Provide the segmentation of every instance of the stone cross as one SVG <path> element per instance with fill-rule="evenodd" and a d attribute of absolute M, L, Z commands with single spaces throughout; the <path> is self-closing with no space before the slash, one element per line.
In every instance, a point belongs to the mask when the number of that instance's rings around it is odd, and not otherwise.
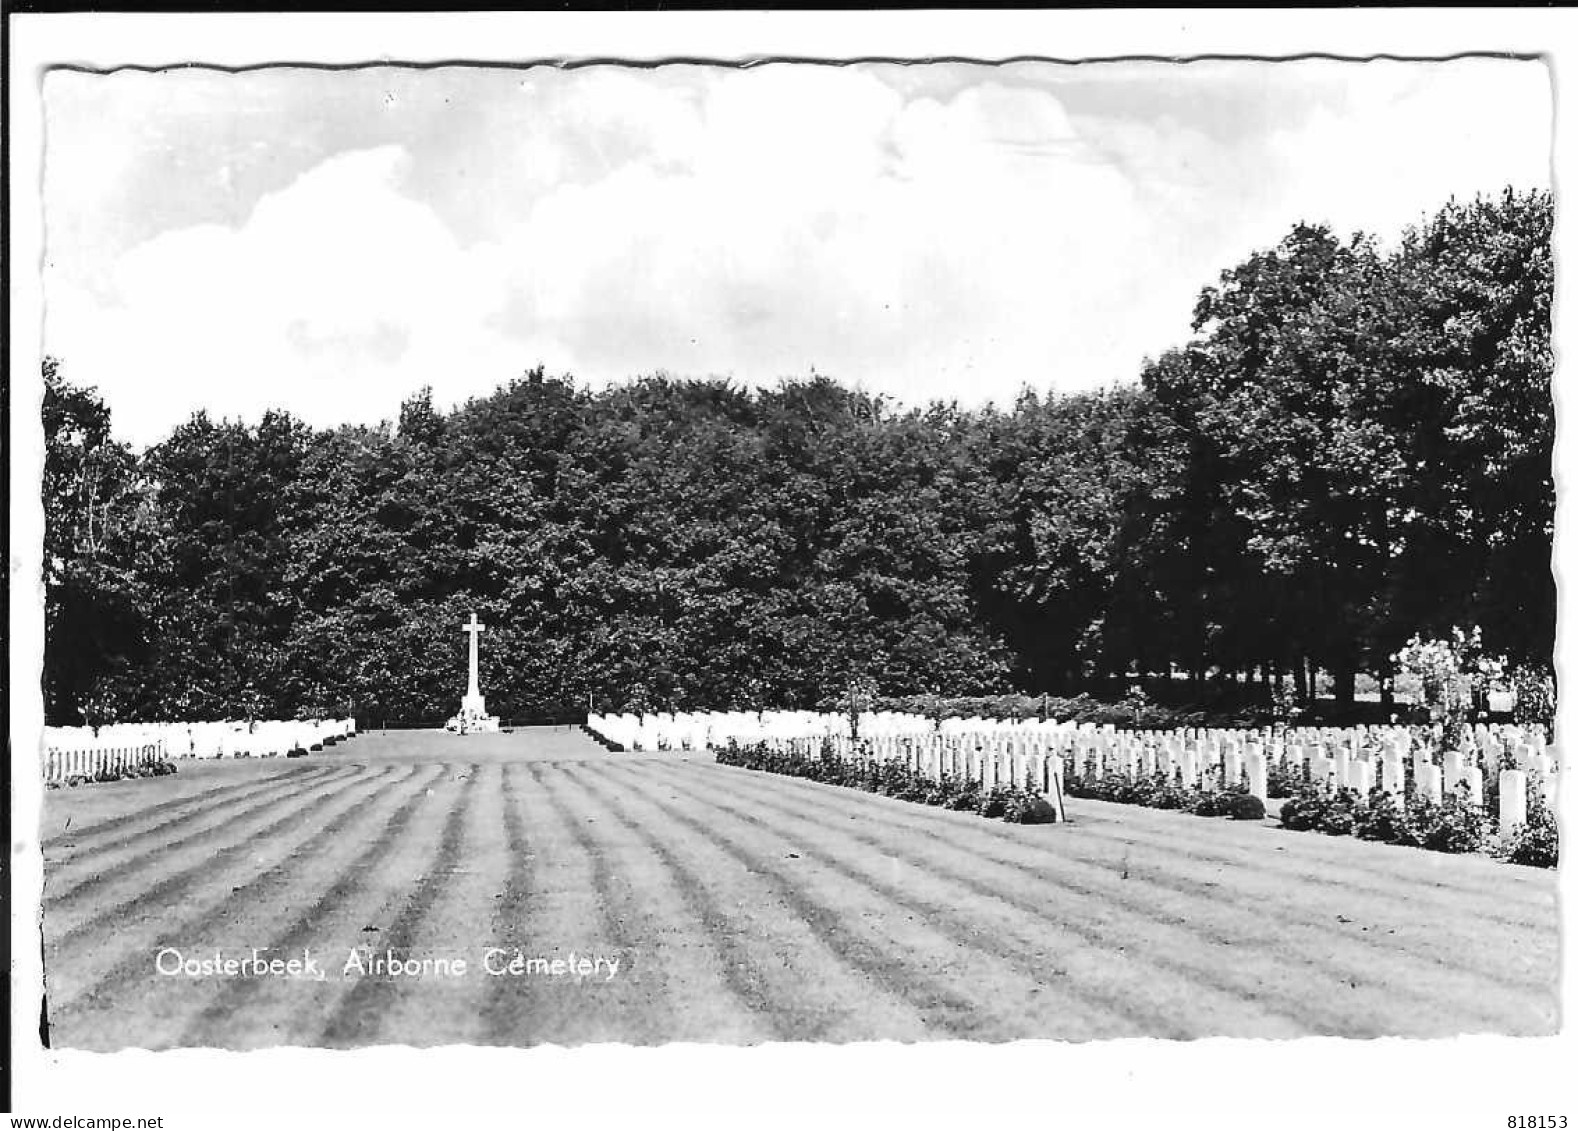
<path fill-rule="evenodd" d="M 477 621 L 476 613 L 472 612 L 469 624 L 463 625 L 462 631 L 469 634 L 469 679 L 466 697 L 468 701 L 480 699 L 478 676 L 478 642 L 480 633 L 484 630 L 485 626 Z"/>

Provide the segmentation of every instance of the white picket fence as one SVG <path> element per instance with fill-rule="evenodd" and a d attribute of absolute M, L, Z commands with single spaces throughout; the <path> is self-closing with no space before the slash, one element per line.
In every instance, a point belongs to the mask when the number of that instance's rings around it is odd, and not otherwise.
<path fill-rule="evenodd" d="M 1406 789 L 1437 802 L 1463 784 L 1472 804 L 1484 804 L 1485 784 L 1493 778 L 1499 785 L 1499 821 L 1503 831 L 1526 821 L 1527 786 L 1533 780 L 1540 795 L 1553 804 L 1559 776 L 1559 754 L 1540 728 L 1480 724 L 1469 731 L 1458 749 L 1440 753 L 1440 731 L 1420 736 L 1404 726 L 1382 726 L 1132 731 L 1109 725 L 1053 721 L 952 718 L 937 723 L 922 716 L 887 712 L 860 715 L 857 745 L 848 715 L 816 712 L 770 711 L 589 716 L 588 729 L 628 750 L 693 750 L 759 743 L 816 757 L 825 740 L 839 755 L 902 759 L 932 777 L 944 772 L 989 784 L 1030 779 L 1044 790 L 1061 792 L 1061 776 L 1116 773 L 1135 779 L 1162 773 L 1180 785 L 1219 788 L 1240 784 L 1263 801 L 1269 800 L 1268 779 L 1274 767 L 1299 780 L 1351 787 L 1363 795 L 1377 784 L 1400 798 Z"/>
<path fill-rule="evenodd" d="M 355 719 L 336 720 L 118 724 L 101 727 L 97 732 L 88 727 L 45 727 L 44 768 L 46 781 L 62 781 L 78 775 L 92 776 L 104 769 L 121 769 L 149 762 L 180 758 L 268 757 L 321 749 L 356 735 Z"/>
<path fill-rule="evenodd" d="M 43 774 L 46 783 L 63 783 L 74 778 L 92 779 L 105 772 L 123 773 L 139 766 L 163 761 L 167 756 L 161 743 L 153 742 L 140 745 L 111 745 L 56 747 L 47 748 L 44 755 Z"/>

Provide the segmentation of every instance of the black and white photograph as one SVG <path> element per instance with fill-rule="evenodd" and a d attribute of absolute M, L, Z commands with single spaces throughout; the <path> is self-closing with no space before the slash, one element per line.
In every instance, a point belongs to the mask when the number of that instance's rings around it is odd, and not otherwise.
<path fill-rule="evenodd" d="M 39 804 L 12 812 L 38 887 L 13 944 L 40 964 L 35 1038 L 46 1055 L 319 1052 L 469 1048 L 595 1057 L 603 1046 L 772 1057 L 781 1046 L 1018 1049 L 1051 1081 L 1062 1055 L 1255 1046 L 1297 1095 L 1303 1049 L 1493 1037 L 1501 1065 L 1563 1032 L 1558 685 L 1555 84 L 1550 58 L 1487 48 L 1430 54 L 955 54 L 540 56 L 514 42 L 464 58 L 54 63 L 37 73 L 38 262 L 12 262 L 12 290 L 36 290 L 37 329 L 9 407 L 38 456 L 11 460 L 11 505 L 38 517 L 28 565 L 41 640 L 13 675 L 12 776 Z M 1562 1128 L 1538 1081 L 1484 1098 L 1486 1127 Z"/>

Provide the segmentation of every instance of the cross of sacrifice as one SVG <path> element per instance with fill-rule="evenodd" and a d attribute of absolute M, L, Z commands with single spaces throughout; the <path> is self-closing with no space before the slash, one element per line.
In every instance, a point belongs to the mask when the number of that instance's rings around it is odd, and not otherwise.
<path fill-rule="evenodd" d="M 479 635 L 486 628 L 472 612 L 469 623 L 464 625 L 462 630 L 469 635 L 469 677 L 467 699 L 480 698 L 478 678 L 478 647 Z"/>

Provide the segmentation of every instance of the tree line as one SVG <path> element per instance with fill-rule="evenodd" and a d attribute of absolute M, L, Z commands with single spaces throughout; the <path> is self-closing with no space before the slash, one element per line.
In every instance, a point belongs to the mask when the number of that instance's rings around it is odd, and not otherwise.
<path fill-rule="evenodd" d="M 45 712 L 53 723 L 354 713 L 367 719 L 437 720 L 454 711 L 464 684 L 462 621 L 474 609 L 483 619 L 484 692 L 505 717 L 577 711 L 810 706 L 858 690 L 877 695 L 1122 694 L 1136 679 L 1239 700 L 1312 696 L 1320 672 L 1341 706 L 1364 674 L 1388 686 L 1393 656 L 1411 636 L 1478 624 L 1488 648 L 1526 664 L 1548 666 L 1554 642 L 1551 195 L 1512 193 L 1448 205 L 1391 244 L 1302 224 L 1200 293 L 1189 339 L 1143 366 L 1137 381 L 1068 396 L 1024 391 L 1011 407 L 904 407 L 817 376 L 762 390 L 657 375 L 595 392 L 540 369 L 445 413 L 425 390 L 404 403 L 397 422 L 316 430 L 278 411 L 252 426 L 197 414 L 141 453 L 111 438 L 109 409 L 54 359 L 45 361 Z"/>

